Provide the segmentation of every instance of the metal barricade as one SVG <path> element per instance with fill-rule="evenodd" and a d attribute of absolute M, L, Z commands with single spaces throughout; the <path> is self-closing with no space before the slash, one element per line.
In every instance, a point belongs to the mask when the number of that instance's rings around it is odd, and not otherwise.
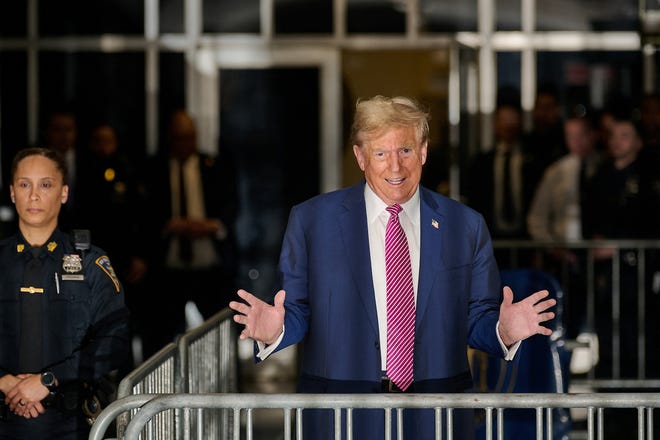
<path fill-rule="evenodd" d="M 435 415 L 434 426 L 436 439 L 453 439 L 453 410 L 467 408 L 484 412 L 486 428 L 486 440 L 503 439 L 507 430 L 505 415 L 507 409 L 523 409 L 535 413 L 536 439 L 552 438 L 552 408 L 583 408 L 587 410 L 587 438 L 602 440 L 605 435 L 606 409 L 616 409 L 633 412 L 636 417 L 636 426 L 624 438 L 636 438 L 640 440 L 650 440 L 654 438 L 653 409 L 660 407 L 660 393 L 632 394 L 628 393 L 572 394 L 487 394 L 477 393 L 455 394 L 394 394 L 209 394 L 180 394 L 145 396 L 146 401 L 136 400 L 139 396 L 132 396 L 116 401 L 101 414 L 90 435 L 89 440 L 101 440 L 108 421 L 122 411 L 141 406 L 126 429 L 126 440 L 138 439 L 148 423 L 161 412 L 175 409 L 187 412 L 195 411 L 202 412 L 214 409 L 224 409 L 233 411 L 233 434 L 222 437 L 228 439 L 253 438 L 252 410 L 260 408 L 282 409 L 282 423 L 283 439 L 290 440 L 295 435 L 296 440 L 302 440 L 302 414 L 305 409 L 319 408 L 332 410 L 334 414 L 334 439 L 340 439 L 342 424 L 352 432 L 352 409 L 383 409 L 385 417 L 385 440 L 392 438 L 391 420 L 401 421 L 403 409 L 433 409 Z M 209 438 L 213 433 L 205 431 L 200 438 Z M 241 412 L 245 413 L 245 423 L 241 429 Z"/>
<path fill-rule="evenodd" d="M 589 371 L 587 379 L 580 382 L 597 388 L 642 387 L 660 387 L 659 371 L 648 371 L 648 366 L 659 366 L 657 360 L 649 359 L 649 355 L 656 355 L 648 350 L 653 347 L 650 337 L 658 338 L 660 333 L 650 335 L 646 331 L 658 327 L 652 325 L 654 317 L 651 313 L 660 303 L 660 240 L 590 240 L 559 243 L 527 240 L 494 240 L 493 245 L 501 268 L 535 266 L 554 274 L 561 282 L 566 298 L 584 295 L 585 327 L 591 331 L 598 329 L 600 341 L 607 341 L 607 358 L 601 358 L 601 363 L 607 363 L 604 374 L 597 376 L 595 370 Z M 556 250 L 581 253 L 584 266 L 578 269 L 584 282 L 584 287 L 572 285 L 576 277 L 571 274 L 570 260 L 552 261 L 551 252 Z M 629 351 L 622 346 L 622 342 L 630 342 L 623 337 L 631 333 L 634 328 L 635 348 Z M 633 373 L 621 371 L 625 362 L 636 367 Z M 611 258 L 598 259 L 604 248 L 611 250 Z M 605 296 L 598 291 L 604 287 L 610 289 Z M 624 302 L 628 305 L 628 310 L 622 314 Z M 607 311 L 609 316 L 604 316 L 598 309 Z"/>
<path fill-rule="evenodd" d="M 180 386 L 177 385 L 181 378 L 177 345 L 170 343 L 132 372 L 127 375 L 119 384 L 117 395 L 119 400 L 128 396 L 164 394 L 179 392 Z M 168 411 L 157 415 L 145 428 L 144 438 L 149 439 L 155 438 L 164 439 L 174 438 L 172 434 L 175 428 L 175 415 L 173 411 Z M 120 414 L 117 420 L 117 433 L 119 438 L 123 437 L 124 430 L 136 410 Z"/>
<path fill-rule="evenodd" d="M 118 400 L 143 395 L 197 393 L 220 393 L 235 392 L 238 386 L 237 371 L 238 360 L 236 344 L 237 337 L 230 309 L 224 309 L 200 325 L 181 336 L 176 343 L 170 343 L 125 377 L 119 385 L 117 395 Z M 233 425 L 231 412 L 220 409 L 214 412 L 208 412 L 193 420 L 188 419 L 189 414 L 173 408 L 160 414 L 144 426 L 142 439 L 163 439 L 186 438 L 197 432 L 216 432 L 220 429 L 229 434 Z M 122 438 L 127 425 L 137 412 L 134 406 L 117 415 L 117 435 Z"/>
<path fill-rule="evenodd" d="M 618 394 L 614 393 L 554 394 L 372 395 L 331 395 L 237 394 L 238 374 L 237 336 L 231 310 L 225 309 L 197 328 L 186 333 L 174 344 L 168 345 L 121 381 L 118 391 L 118 400 L 105 409 L 92 429 L 89 439 L 101 439 L 110 423 L 116 419 L 118 438 L 166 439 L 195 438 L 241 438 L 242 432 L 252 440 L 254 410 L 280 408 L 283 412 L 283 429 L 286 439 L 291 438 L 293 419 L 297 439 L 302 437 L 302 411 L 307 408 L 327 408 L 336 411 L 343 410 L 350 425 L 352 408 L 383 408 L 387 420 L 401 416 L 401 408 L 428 408 L 451 417 L 452 408 L 472 408 L 485 414 L 487 438 L 494 438 L 493 428 L 502 439 L 504 409 L 528 408 L 536 414 L 537 438 L 544 438 L 543 431 L 552 432 L 552 408 L 580 408 L 586 410 L 588 439 L 603 438 L 604 410 L 608 408 L 637 410 L 637 439 L 653 439 L 653 409 L 660 405 L 660 394 Z M 647 302 L 649 264 L 646 255 L 660 249 L 660 241 L 621 241 L 604 240 L 565 243 L 525 241 L 494 241 L 495 250 L 511 252 L 514 267 L 517 253 L 531 251 L 540 257 L 536 260 L 537 267 L 550 271 L 543 263 L 547 251 L 559 248 L 584 251 L 587 264 L 584 270 L 585 279 L 586 324 L 595 328 L 597 275 L 595 254 L 602 248 L 613 248 L 615 257 L 610 260 L 612 321 L 611 330 L 613 359 L 611 378 L 596 378 L 591 371 L 586 381 L 592 388 L 660 388 L 660 379 L 649 380 L 646 373 L 647 341 L 644 330 L 650 317 Z M 637 304 L 636 315 L 638 343 L 635 355 L 639 360 L 635 378 L 621 378 L 621 328 L 626 325 L 619 311 L 622 296 L 632 293 L 621 289 L 621 265 L 630 249 L 635 252 L 634 267 L 637 274 L 636 295 Z M 569 295 L 572 287 L 565 277 L 567 269 L 563 266 L 555 274 Z M 444 437 L 437 431 L 437 438 L 453 438 L 450 431 Z M 339 430 L 340 417 L 334 427 Z"/>
<path fill-rule="evenodd" d="M 227 393 L 236 392 L 238 387 L 238 371 L 237 341 L 234 324 L 231 318 L 233 314 L 228 308 L 204 324 L 184 334 L 179 341 L 179 357 L 181 361 L 182 383 L 181 393 Z M 216 409 L 197 413 L 194 422 L 188 419 L 192 414 L 188 411 L 184 412 L 184 438 L 195 438 L 207 440 L 228 438 L 231 434 L 233 425 L 233 413 L 227 409 Z M 186 431 L 190 426 L 190 432 Z"/>

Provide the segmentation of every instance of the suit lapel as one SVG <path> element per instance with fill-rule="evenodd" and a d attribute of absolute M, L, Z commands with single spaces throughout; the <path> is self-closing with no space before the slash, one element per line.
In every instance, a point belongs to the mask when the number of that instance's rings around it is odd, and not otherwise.
<path fill-rule="evenodd" d="M 420 262 L 416 314 L 416 326 L 419 326 L 427 307 L 430 296 L 432 292 L 433 284 L 439 269 L 443 264 L 442 249 L 442 245 L 444 238 L 444 219 L 436 202 L 424 188 L 420 188 Z"/>
<path fill-rule="evenodd" d="M 353 280 L 356 286 L 358 295 L 366 313 L 368 320 L 374 331 L 378 334 L 378 323 L 373 285 L 369 246 L 366 212 L 364 197 L 364 184 L 353 186 L 342 205 L 338 220 L 340 225 L 341 235 L 346 256 Z"/>

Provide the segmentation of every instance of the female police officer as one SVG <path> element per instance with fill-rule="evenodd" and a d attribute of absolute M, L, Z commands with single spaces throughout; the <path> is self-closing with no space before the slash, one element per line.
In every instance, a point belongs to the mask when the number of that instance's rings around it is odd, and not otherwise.
<path fill-rule="evenodd" d="M 70 237 L 58 229 L 58 214 L 68 195 L 66 166 L 60 156 L 52 150 L 28 147 L 17 154 L 12 165 L 10 194 L 18 215 L 19 232 L 0 242 L 0 377 L 0 390 L 4 395 L 4 416 L 0 422 L 0 439 L 85 438 L 89 428 L 81 410 L 83 384 L 87 390 L 101 377 L 119 366 L 128 350 L 128 329 L 123 290 L 108 259 L 101 250 L 88 244 L 73 243 Z"/>

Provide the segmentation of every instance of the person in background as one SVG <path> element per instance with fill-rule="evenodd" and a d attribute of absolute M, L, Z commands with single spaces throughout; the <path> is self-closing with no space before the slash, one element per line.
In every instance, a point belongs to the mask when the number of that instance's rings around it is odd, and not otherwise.
<path fill-rule="evenodd" d="M 145 230 L 148 226 L 143 221 L 148 210 L 144 185 L 138 178 L 135 166 L 120 149 L 120 144 L 114 127 L 105 122 L 99 122 L 92 128 L 85 157 L 85 166 L 80 169 L 78 181 L 78 204 L 85 209 L 79 209 L 77 215 L 77 223 L 91 232 L 91 237 L 94 243 L 105 250 L 112 259 L 117 275 L 127 292 L 127 303 L 132 313 L 132 328 L 135 335 L 141 334 L 144 327 L 152 326 L 149 319 L 153 312 L 153 304 L 149 302 L 145 283 L 147 270 L 146 255 Z M 137 365 L 143 358 L 141 352 L 136 348 L 132 354 Z"/>
<path fill-rule="evenodd" d="M 547 335 L 552 332 L 541 323 L 553 318 L 554 299 L 547 299 L 548 291 L 540 291 L 515 304 L 511 289 L 504 286 L 502 298 L 499 274 L 486 225 L 478 213 L 460 203 L 419 185 L 423 166 L 426 161 L 429 129 L 427 113 L 409 98 L 379 96 L 358 102 L 351 133 L 354 154 L 366 180 L 346 188 L 315 197 L 292 208 L 278 264 L 282 283 L 272 306 L 242 289 L 237 292 L 242 301 L 232 301 L 229 306 L 237 312 L 233 320 L 245 326 L 239 337 L 255 339 L 258 360 L 295 343 L 305 341 L 298 387 L 300 393 L 462 392 L 472 387 L 466 347 L 470 345 L 502 358 L 512 359 L 522 340 L 537 333 Z M 354 411 L 353 436 L 360 439 L 383 439 L 383 411 Z M 404 438 L 433 439 L 433 411 L 411 411 L 404 414 Z M 304 411 L 304 438 L 333 438 L 333 411 Z M 455 438 L 472 438 L 473 414 L 454 412 Z"/>
<path fill-rule="evenodd" d="M 552 273 L 559 279 L 564 279 L 564 274 L 570 276 L 563 287 L 565 295 L 564 312 L 568 334 L 574 338 L 584 324 L 586 299 L 585 254 L 580 250 L 563 248 L 560 244 L 584 239 L 582 232 L 582 214 L 585 195 L 602 156 L 596 149 L 597 136 L 590 120 L 585 113 L 568 118 L 564 123 L 565 140 L 569 153 L 549 166 L 538 186 L 527 217 L 527 223 L 530 236 L 533 240 L 558 243 L 558 248 L 547 249 L 550 260 L 545 262 L 544 268 Z"/>
<path fill-rule="evenodd" d="M 614 113 L 608 108 L 595 111 L 595 127 L 597 136 L 596 143 L 596 150 L 603 156 L 607 156 L 607 144 L 608 144 L 612 126 L 614 122 Z"/>
<path fill-rule="evenodd" d="M 639 108 L 640 125 L 643 145 L 640 155 L 640 162 L 645 169 L 644 172 L 656 176 L 660 179 L 660 94 L 656 93 L 651 93 L 643 95 Z"/>
<path fill-rule="evenodd" d="M 600 160 L 600 156 L 595 148 L 596 134 L 589 119 L 585 116 L 575 116 L 565 120 L 564 129 L 565 140 L 569 153 L 551 165 L 546 171 L 535 193 L 527 218 L 528 232 L 533 239 L 543 241 L 555 241 L 562 242 L 582 239 L 581 202 L 582 197 L 581 193 L 594 175 Z"/>
<path fill-rule="evenodd" d="M 595 175 L 585 197 L 584 223 L 584 234 L 587 239 L 656 239 L 660 237 L 660 182 L 656 174 L 651 172 L 639 159 L 643 146 L 640 126 L 632 119 L 618 117 L 613 123 L 608 145 L 609 158 L 602 163 Z M 621 353 L 636 353 L 638 317 L 637 277 L 639 256 L 636 249 L 621 249 L 617 254 L 613 248 L 599 248 L 594 250 L 596 261 L 596 327 L 598 334 L 601 360 L 596 370 L 597 376 L 610 377 L 613 372 L 612 307 L 612 258 L 620 258 L 620 308 L 617 312 L 621 320 Z M 635 377 L 638 363 L 633 359 L 626 359 L 620 366 L 621 377 Z M 647 319 L 649 337 L 657 332 L 655 323 Z M 653 303 L 658 301 L 652 296 L 647 298 L 647 312 L 653 309 Z M 647 270 L 656 270 L 657 263 L 646 261 Z M 654 316 L 649 312 L 648 317 Z"/>
<path fill-rule="evenodd" d="M 145 191 L 142 183 L 138 181 L 135 169 L 126 156 L 120 151 L 116 131 L 112 126 L 106 123 L 99 123 L 91 131 L 88 154 L 86 156 L 85 167 L 81 169 L 79 178 L 80 186 L 78 194 L 80 203 L 85 209 L 80 211 L 79 223 L 91 231 L 95 243 L 107 251 L 113 259 L 118 275 L 123 282 L 131 284 L 141 280 L 146 270 L 144 258 L 139 256 L 143 247 L 142 236 L 144 232 L 140 229 L 138 220 L 145 215 Z"/>
<path fill-rule="evenodd" d="M 209 318 L 227 305 L 235 286 L 237 255 L 233 229 L 237 211 L 237 189 L 231 161 L 224 155 L 210 156 L 198 152 L 196 123 L 186 111 L 178 110 L 172 116 L 168 134 L 169 147 L 165 154 L 156 157 L 148 164 L 146 183 L 150 212 L 148 216 L 151 240 L 148 245 L 151 301 L 158 301 L 164 314 L 158 318 L 162 324 L 153 329 L 154 335 L 145 335 L 145 355 L 152 353 L 186 330 L 185 305 L 192 301 L 203 318 Z"/>
<path fill-rule="evenodd" d="M 466 174 L 463 194 L 465 203 L 483 215 L 491 235 L 496 240 L 524 240 L 529 238 L 526 225 L 526 217 L 537 183 L 542 175 L 542 169 L 536 161 L 537 157 L 527 152 L 521 135 L 522 123 L 521 109 L 518 103 L 517 94 L 513 99 L 505 94 L 500 100 L 493 116 L 494 138 L 490 149 L 477 153 L 469 162 Z M 509 246 L 500 246 L 495 249 L 495 256 L 501 269 L 507 269 L 531 264 L 533 256 L 529 250 L 513 248 Z"/>
<path fill-rule="evenodd" d="M 640 123 L 642 138 L 645 147 L 651 151 L 656 155 L 660 154 L 660 94 L 656 93 L 648 93 L 642 97 L 639 108 Z"/>
<path fill-rule="evenodd" d="M 58 152 L 63 158 L 66 164 L 69 175 L 68 180 L 69 196 L 67 204 L 64 206 L 60 213 L 59 225 L 63 230 L 67 231 L 76 226 L 78 205 L 76 196 L 78 187 L 77 183 L 79 171 L 82 168 L 80 163 L 81 159 L 78 153 L 78 128 L 76 115 L 70 108 L 62 107 L 54 110 L 49 114 L 46 124 L 44 136 L 44 147 L 53 149 Z"/>
<path fill-rule="evenodd" d="M 466 204 L 483 215 L 493 238 L 506 239 L 527 238 L 526 215 L 535 188 L 540 176 L 531 156 L 524 151 L 521 139 L 521 111 L 518 105 L 504 102 L 497 106 L 494 117 L 494 133 L 495 137 L 493 147 L 487 151 L 478 153 L 472 160 L 468 170 L 465 193 Z"/>
<path fill-rule="evenodd" d="M 539 85 L 532 114 L 532 129 L 522 137 L 526 153 L 534 157 L 534 161 L 539 167 L 537 171 L 542 174 L 549 165 L 567 153 L 565 142 L 560 99 L 558 90 L 553 84 L 546 83 Z"/>
<path fill-rule="evenodd" d="M 95 397 L 107 404 L 102 395 L 107 389 L 109 373 L 125 367 L 128 351 L 128 312 L 125 306 L 123 289 L 105 252 L 83 239 L 65 234 L 58 228 L 58 215 L 68 196 L 66 165 L 60 155 L 52 149 L 30 148 L 19 151 L 15 157 L 11 171 L 10 196 L 17 210 L 19 231 L 14 235 L 0 242 L 0 263 L 4 269 L 0 272 L 0 320 L 4 334 L 0 342 L 0 390 L 2 394 L 2 413 L 0 419 L 0 438 L 37 439 L 86 439 L 93 419 L 89 403 Z"/>

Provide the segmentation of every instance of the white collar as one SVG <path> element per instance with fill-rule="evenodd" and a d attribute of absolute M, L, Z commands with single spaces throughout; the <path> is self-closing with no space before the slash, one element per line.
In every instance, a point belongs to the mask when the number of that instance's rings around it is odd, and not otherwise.
<path fill-rule="evenodd" d="M 384 212 L 388 205 L 378 197 L 370 187 L 368 183 L 365 183 L 365 188 L 364 193 L 368 225 L 370 224 Z M 412 197 L 407 201 L 401 205 L 403 211 L 413 225 L 419 225 L 420 221 L 420 195 L 419 186 L 418 186 Z"/>

